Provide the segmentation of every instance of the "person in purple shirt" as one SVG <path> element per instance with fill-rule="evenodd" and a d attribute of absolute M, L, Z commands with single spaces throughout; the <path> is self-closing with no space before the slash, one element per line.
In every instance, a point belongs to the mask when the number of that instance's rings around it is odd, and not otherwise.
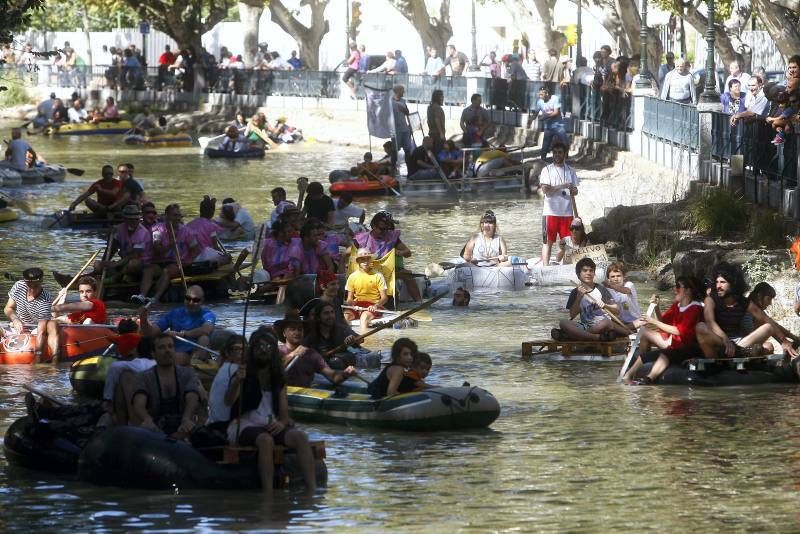
<path fill-rule="evenodd" d="M 152 233 L 141 224 L 142 211 L 137 204 L 129 204 L 124 207 L 122 211 L 124 222 L 119 224 L 115 229 L 111 247 L 106 261 L 98 262 L 100 270 L 107 269 L 112 278 L 126 276 L 136 279 L 140 279 L 139 296 L 145 295 L 150 291 L 153 279 L 158 275 L 159 269 L 154 262 Z M 112 260 L 117 253 L 119 254 L 119 260 Z"/>

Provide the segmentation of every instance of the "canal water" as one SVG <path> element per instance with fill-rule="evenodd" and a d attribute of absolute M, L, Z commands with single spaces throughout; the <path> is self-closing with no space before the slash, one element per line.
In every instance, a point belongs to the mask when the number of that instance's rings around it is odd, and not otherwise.
<path fill-rule="evenodd" d="M 12 468 L 0 457 L 0 520 L 4 530 L 129 530 L 133 529 L 435 531 L 473 530 L 580 531 L 637 530 L 797 530 L 800 481 L 800 388 L 793 386 L 717 389 L 626 387 L 615 383 L 618 364 L 521 362 L 520 342 L 546 336 L 563 311 L 569 288 L 532 288 L 516 293 L 476 293 L 469 310 L 454 310 L 441 300 L 432 310 L 433 321 L 412 330 L 386 330 L 370 339 L 366 346 L 386 350 L 397 337 L 411 335 L 434 359 L 430 382 L 457 385 L 465 380 L 490 390 L 502 403 L 501 417 L 486 431 L 419 434 L 303 424 L 313 439 L 326 440 L 330 487 L 311 498 L 279 491 L 269 504 L 258 493 L 180 490 L 166 492 L 94 487 L 66 477 Z M 159 208 L 177 200 L 190 221 L 203 194 L 240 200 L 257 221 L 265 219 L 270 211 L 269 189 L 281 185 L 296 196 L 294 181 L 299 175 L 326 183 L 329 169 L 351 166 L 362 155 L 360 150 L 309 143 L 273 152 L 260 161 L 210 161 L 201 157 L 198 148 L 145 150 L 128 147 L 112 137 L 52 139 L 32 136 L 35 148 L 49 160 L 88 171 L 81 179 L 70 175 L 64 183 L 12 189 L 13 194 L 26 196 L 42 215 L 64 207 L 97 177 L 101 164 L 135 163 L 136 175 Z M 536 256 L 540 246 L 541 202 L 537 199 L 473 200 L 452 201 L 387 197 L 357 200 L 371 214 L 380 209 L 390 209 L 414 255 L 406 264 L 419 271 L 429 262 L 455 257 L 485 209 L 494 209 L 513 255 Z M 0 225 L 0 264 L 2 297 L 24 267 L 39 265 L 45 270 L 76 270 L 105 240 L 100 233 L 41 230 L 39 217 L 26 216 L 14 223 Z M 30 383 L 67 399 L 71 396 L 66 369 L 47 366 L 0 366 L 0 432 L 25 412 L 22 385 Z M 242 309 L 240 304 L 212 304 L 222 326 L 239 327 Z M 249 329 L 282 316 L 282 308 L 251 306 Z M 643 303 L 653 290 L 640 287 Z M 45 285 L 56 288 L 48 274 Z"/>

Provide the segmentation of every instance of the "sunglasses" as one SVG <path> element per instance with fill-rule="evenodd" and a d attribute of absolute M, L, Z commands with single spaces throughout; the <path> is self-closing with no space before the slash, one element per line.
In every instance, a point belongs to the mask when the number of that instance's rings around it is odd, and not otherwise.
<path fill-rule="evenodd" d="M 202 302 L 202 298 L 192 297 L 187 295 L 185 298 L 185 301 L 188 302 L 200 303 Z"/>

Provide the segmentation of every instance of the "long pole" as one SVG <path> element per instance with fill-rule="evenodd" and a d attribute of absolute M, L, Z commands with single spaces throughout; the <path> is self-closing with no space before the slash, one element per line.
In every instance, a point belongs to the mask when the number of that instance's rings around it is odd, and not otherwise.
<path fill-rule="evenodd" d="M 265 226 L 262 224 L 259 228 L 259 233 L 256 241 L 254 244 L 254 249 L 247 289 L 247 295 L 245 303 L 242 326 L 242 336 L 246 338 L 246 325 L 250 299 L 249 297 L 254 277 L 254 273 L 259 259 L 258 254 L 264 232 Z"/>
<path fill-rule="evenodd" d="M 471 71 L 476 72 L 480 70 L 478 63 L 477 42 L 476 33 L 477 35 L 476 24 L 476 13 L 475 0 L 471 0 L 471 26 L 472 44 L 471 57 L 469 69 Z"/>
<path fill-rule="evenodd" d="M 576 65 L 578 64 L 578 60 L 582 57 L 582 0 L 578 0 L 577 4 L 577 13 L 576 36 Z"/>
<path fill-rule="evenodd" d="M 180 250 L 177 242 L 175 233 L 171 222 L 168 220 L 166 224 L 169 230 L 172 239 L 173 247 L 182 283 L 184 288 L 184 292 L 188 291 L 188 289 L 180 255 Z"/>

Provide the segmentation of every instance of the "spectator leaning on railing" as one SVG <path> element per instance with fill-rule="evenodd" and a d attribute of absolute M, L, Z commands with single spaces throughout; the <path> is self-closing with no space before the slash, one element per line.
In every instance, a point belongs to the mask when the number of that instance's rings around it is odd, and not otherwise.
<path fill-rule="evenodd" d="M 693 104 L 696 100 L 696 93 L 695 88 L 688 64 L 683 58 L 678 58 L 675 63 L 675 69 L 669 72 L 665 77 L 660 97 L 664 100 L 669 100 L 685 104 Z"/>
<path fill-rule="evenodd" d="M 723 108 L 723 112 L 727 114 L 732 115 L 745 111 L 745 95 L 742 93 L 740 80 L 732 77 L 726 84 L 728 90 L 721 95 L 721 101 Z"/>
<path fill-rule="evenodd" d="M 745 99 L 745 110 L 733 115 L 730 120 L 731 125 L 735 125 L 739 119 L 745 119 L 764 118 L 768 112 L 769 106 L 769 102 L 763 91 L 763 80 L 758 76 L 752 76 L 748 82 L 748 92 Z"/>

